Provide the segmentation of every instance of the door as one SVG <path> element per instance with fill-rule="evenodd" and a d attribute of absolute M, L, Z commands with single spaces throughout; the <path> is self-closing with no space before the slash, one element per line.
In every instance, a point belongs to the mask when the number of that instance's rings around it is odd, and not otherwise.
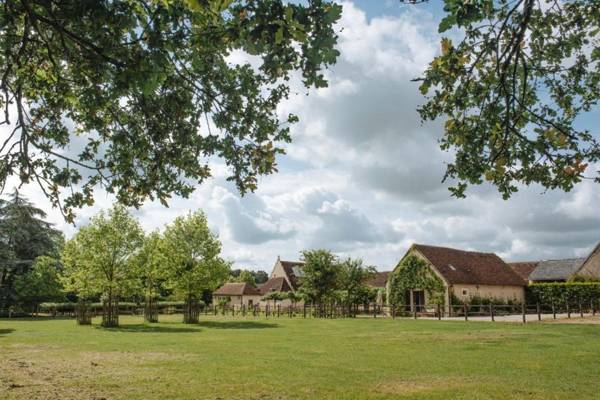
<path fill-rule="evenodd" d="M 424 291 L 420 290 L 416 290 L 412 292 L 413 296 L 413 304 L 416 308 L 416 312 L 421 312 L 425 310 L 425 296 Z"/>

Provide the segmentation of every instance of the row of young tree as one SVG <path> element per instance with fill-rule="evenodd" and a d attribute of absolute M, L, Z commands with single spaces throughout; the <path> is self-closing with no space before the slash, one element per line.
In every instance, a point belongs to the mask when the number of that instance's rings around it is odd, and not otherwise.
<path fill-rule="evenodd" d="M 184 323 L 197 322 L 202 300 L 209 301 L 211 292 L 227 280 L 260 284 L 268 279 L 267 272 L 231 269 L 231 263 L 221 258 L 221 244 L 217 236 L 209 230 L 206 216 L 200 211 L 178 217 L 161 232 L 157 231 L 145 234 L 138 221 L 123 206 L 115 205 L 111 210 L 99 212 L 66 243 L 62 234 L 45 221 L 46 215 L 16 191 L 8 199 L 0 201 L 0 312 L 19 308 L 34 311 L 41 302 L 70 300 L 77 302 L 76 313 L 78 322 L 84 325 L 91 322 L 91 303 L 102 302 L 102 326 L 118 326 L 119 301 L 144 301 L 144 317 L 149 323 L 158 321 L 158 300 L 164 299 L 184 301 Z M 378 294 L 365 283 L 375 272 L 374 268 L 364 266 L 361 259 L 341 259 L 328 250 L 304 250 L 301 257 L 305 263 L 301 291 L 289 294 L 274 292 L 266 296 L 276 301 L 289 297 L 293 302 L 302 300 L 316 304 L 334 303 L 348 306 L 373 301 Z"/>
<path fill-rule="evenodd" d="M 206 216 L 200 211 L 178 217 L 161 232 L 155 231 L 145 235 L 137 220 L 122 206 L 116 204 L 110 211 L 100 213 L 91 219 L 90 223 L 82 228 L 65 245 L 61 255 L 63 267 L 63 282 L 67 290 L 76 294 L 78 301 L 77 312 L 78 322 L 85 324 L 90 322 L 88 303 L 99 296 L 102 303 L 102 326 L 118 326 L 119 300 L 139 295 L 144 296 L 144 317 L 149 322 L 158 322 L 157 300 L 166 293 L 184 301 L 184 323 L 194 323 L 198 321 L 202 293 L 207 290 L 213 290 L 229 277 L 230 263 L 221 258 L 221 244 L 217 236 L 208 227 Z"/>

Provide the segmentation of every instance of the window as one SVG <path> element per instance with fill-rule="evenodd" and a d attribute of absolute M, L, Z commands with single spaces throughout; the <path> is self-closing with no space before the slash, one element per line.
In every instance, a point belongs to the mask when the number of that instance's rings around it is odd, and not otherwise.
<path fill-rule="evenodd" d="M 462 291 L 462 295 L 464 296 L 468 296 L 468 291 L 467 289 L 463 289 Z"/>

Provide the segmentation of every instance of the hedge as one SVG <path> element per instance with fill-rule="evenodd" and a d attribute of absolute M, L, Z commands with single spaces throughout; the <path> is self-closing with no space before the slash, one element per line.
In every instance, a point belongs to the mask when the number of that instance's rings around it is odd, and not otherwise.
<path fill-rule="evenodd" d="M 70 313 L 74 312 L 77 304 L 73 302 L 55 303 L 47 302 L 40 304 L 39 308 L 40 312 L 47 312 Z M 183 301 L 159 301 L 157 304 L 160 311 L 169 308 L 178 309 L 183 307 L 184 303 Z M 130 311 L 133 309 L 143 308 L 144 305 L 133 302 L 119 302 L 119 311 Z M 102 303 L 95 302 L 89 304 L 91 309 L 97 311 L 102 311 Z M 203 307 L 204 303 L 200 301 L 200 306 Z"/>
<path fill-rule="evenodd" d="M 592 301 L 596 302 L 600 302 L 600 282 L 559 282 L 555 283 L 534 283 L 527 287 L 527 301 L 531 303 L 537 303 L 546 304 L 572 302 L 581 302 L 587 304 Z"/>

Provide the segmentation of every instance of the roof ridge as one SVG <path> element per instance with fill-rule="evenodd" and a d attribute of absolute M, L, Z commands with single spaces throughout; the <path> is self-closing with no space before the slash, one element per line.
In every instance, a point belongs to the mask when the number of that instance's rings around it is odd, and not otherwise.
<path fill-rule="evenodd" d="M 493 255 L 499 257 L 496 253 L 492 252 L 486 252 L 471 250 L 467 250 L 459 249 L 451 247 L 434 245 L 422 244 L 418 243 L 414 243 L 413 246 L 418 246 L 434 248 L 449 250 L 457 251 L 467 253 L 480 254 Z"/>

